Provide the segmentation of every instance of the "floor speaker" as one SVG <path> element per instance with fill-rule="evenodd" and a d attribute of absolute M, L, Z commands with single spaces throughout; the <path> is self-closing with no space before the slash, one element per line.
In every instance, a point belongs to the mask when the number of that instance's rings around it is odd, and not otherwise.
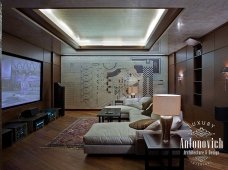
<path fill-rule="evenodd" d="M 61 83 L 55 82 L 54 85 L 54 107 L 56 108 L 60 108 L 59 113 L 60 116 L 64 116 L 65 112 L 65 87 L 60 84 Z"/>

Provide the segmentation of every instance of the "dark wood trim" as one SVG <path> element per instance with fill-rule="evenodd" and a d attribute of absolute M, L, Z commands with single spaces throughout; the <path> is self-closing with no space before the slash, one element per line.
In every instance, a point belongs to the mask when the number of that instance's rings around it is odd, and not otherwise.
<path fill-rule="evenodd" d="M 56 29 L 52 26 L 40 16 L 35 12 L 34 13 L 33 9 L 32 9 L 19 8 L 15 10 L 19 12 L 20 13 L 21 13 L 32 20 L 43 28 L 51 33 L 60 39 L 64 42 L 66 43 L 76 50 L 76 48 L 75 41 L 70 37 L 66 35 L 65 35 L 61 32 Z"/>
<path fill-rule="evenodd" d="M 164 17 L 158 25 L 155 31 L 152 35 L 149 41 L 145 47 L 145 49 L 150 49 L 161 36 L 167 29 L 170 25 L 176 18 L 181 12 L 184 9 L 182 8 L 175 8 L 171 9 L 168 9 L 168 10 Z"/>
<path fill-rule="evenodd" d="M 176 88 L 176 52 L 174 52 L 174 93 L 176 94 L 177 89 Z"/>
<path fill-rule="evenodd" d="M 52 51 L 51 53 L 51 106 L 54 107 L 54 77 L 53 79 L 54 73 L 54 68 L 53 64 L 54 66 L 54 60 L 53 62 L 54 58 L 53 60 L 54 56 L 53 57 L 54 53 Z"/>

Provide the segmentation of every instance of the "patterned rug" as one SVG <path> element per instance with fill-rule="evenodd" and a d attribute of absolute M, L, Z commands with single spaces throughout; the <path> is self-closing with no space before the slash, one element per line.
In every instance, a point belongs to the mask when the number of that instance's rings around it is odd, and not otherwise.
<path fill-rule="evenodd" d="M 60 147 L 75 148 L 80 149 L 78 148 L 83 148 L 84 145 L 83 140 L 83 136 L 86 134 L 93 124 L 98 122 L 98 118 L 79 118 L 77 120 L 64 130 L 49 143 L 45 146 L 48 147 Z"/>

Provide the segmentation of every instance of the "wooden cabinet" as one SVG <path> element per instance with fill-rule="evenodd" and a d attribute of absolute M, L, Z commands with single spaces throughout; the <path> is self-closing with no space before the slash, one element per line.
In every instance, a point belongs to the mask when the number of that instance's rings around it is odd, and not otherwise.
<path fill-rule="evenodd" d="M 202 104 L 202 48 L 201 44 L 197 44 L 199 45 L 194 46 L 194 85 L 193 83 L 194 89 L 194 94 L 193 98 L 194 102 L 193 100 L 194 105 L 201 106 Z"/>

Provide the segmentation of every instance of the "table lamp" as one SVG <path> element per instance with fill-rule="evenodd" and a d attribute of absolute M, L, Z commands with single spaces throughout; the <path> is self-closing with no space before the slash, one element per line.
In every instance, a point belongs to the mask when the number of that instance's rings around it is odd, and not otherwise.
<path fill-rule="evenodd" d="M 175 115 L 179 115 L 180 114 L 181 102 L 181 97 L 180 95 L 168 94 L 158 94 L 153 96 L 153 112 L 156 114 L 160 115 L 160 120 L 162 128 L 162 139 L 164 143 L 168 143 L 170 139 L 170 132 L 173 119 L 174 114 Z"/>

